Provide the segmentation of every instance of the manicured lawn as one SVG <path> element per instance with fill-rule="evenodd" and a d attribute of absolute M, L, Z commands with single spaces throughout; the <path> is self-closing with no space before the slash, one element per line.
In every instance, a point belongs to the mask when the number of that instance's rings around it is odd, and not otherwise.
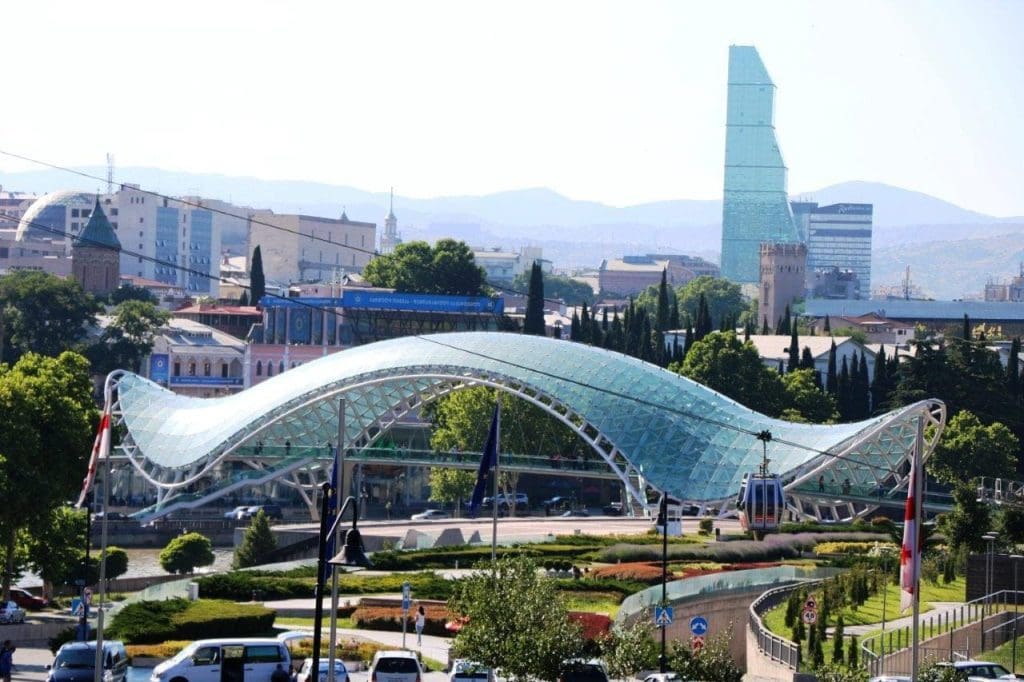
<path fill-rule="evenodd" d="M 616 615 L 622 600 L 620 595 L 614 593 L 596 592 L 563 592 L 562 595 L 565 600 L 567 608 L 571 611 L 582 611 L 605 614 L 614 619 Z"/>
<path fill-rule="evenodd" d="M 300 627 L 307 627 L 312 628 L 315 620 L 311 617 L 277 617 L 275 620 L 275 627 L 285 627 L 289 628 Z M 339 617 L 337 620 L 337 628 L 356 628 L 354 621 L 350 618 L 345 618 Z M 330 620 L 329 613 L 324 615 L 323 623 L 324 627 L 329 626 Z"/>

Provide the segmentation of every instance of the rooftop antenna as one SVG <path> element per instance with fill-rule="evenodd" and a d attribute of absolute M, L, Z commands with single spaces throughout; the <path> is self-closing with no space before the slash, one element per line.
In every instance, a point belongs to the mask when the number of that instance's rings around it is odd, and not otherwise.
<path fill-rule="evenodd" d="M 114 155 L 108 152 L 106 155 L 107 169 L 107 194 L 113 194 L 114 162 Z"/>

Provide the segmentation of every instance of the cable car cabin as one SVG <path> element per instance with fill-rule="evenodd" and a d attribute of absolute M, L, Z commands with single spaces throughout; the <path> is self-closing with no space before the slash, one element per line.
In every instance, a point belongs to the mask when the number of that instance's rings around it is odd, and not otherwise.
<path fill-rule="evenodd" d="M 737 500 L 740 521 L 743 528 L 754 533 L 755 537 L 760 538 L 765 534 L 778 531 L 785 507 L 783 487 L 777 475 L 745 474 Z"/>

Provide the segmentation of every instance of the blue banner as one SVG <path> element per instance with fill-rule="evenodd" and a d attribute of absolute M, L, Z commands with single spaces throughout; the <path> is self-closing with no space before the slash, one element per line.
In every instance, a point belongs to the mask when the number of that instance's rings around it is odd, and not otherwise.
<path fill-rule="evenodd" d="M 309 344 L 311 339 L 311 327 L 312 309 L 293 309 L 289 311 L 289 332 L 288 341 L 291 343 L 300 343 Z"/>
<path fill-rule="evenodd" d="M 195 385 L 218 386 L 223 386 L 227 387 L 244 385 L 242 377 L 222 377 L 190 376 L 176 376 L 170 378 L 170 385 Z"/>
<path fill-rule="evenodd" d="M 152 354 L 150 360 L 150 378 L 153 382 L 166 385 L 169 377 L 169 358 L 168 354 Z"/>
<path fill-rule="evenodd" d="M 399 310 L 419 312 L 462 313 L 489 313 L 499 315 L 503 313 L 504 303 L 502 297 L 468 296 L 459 296 L 390 292 L 370 290 L 346 290 L 340 298 L 331 298 L 319 297 L 287 299 L 268 297 L 261 298 L 261 305 L 265 308 L 338 308 Z"/>

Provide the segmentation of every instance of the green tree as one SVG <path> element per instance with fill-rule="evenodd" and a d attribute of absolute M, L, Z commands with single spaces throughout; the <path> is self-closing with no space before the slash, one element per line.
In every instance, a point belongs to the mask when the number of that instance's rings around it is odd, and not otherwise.
<path fill-rule="evenodd" d="M 129 556 L 126 550 L 115 546 L 108 546 L 106 554 L 106 563 L 105 576 L 108 581 L 116 579 L 127 572 L 129 565 Z"/>
<path fill-rule="evenodd" d="M 546 299 L 560 299 L 568 306 L 578 306 L 585 302 L 591 305 L 594 301 L 594 293 L 589 284 L 569 277 L 550 274 L 544 274 L 544 287 Z M 528 291 L 532 272 L 522 272 L 513 280 L 511 288 L 517 291 Z"/>
<path fill-rule="evenodd" d="M 1024 544 L 1024 509 L 1010 505 L 1000 507 L 996 514 L 995 523 L 996 529 L 1001 540 L 1010 546 L 1014 546 Z"/>
<path fill-rule="evenodd" d="M 162 568 L 169 573 L 184 574 L 193 573 L 196 567 L 211 565 L 215 559 L 212 549 L 212 544 L 208 538 L 197 532 L 182 534 L 172 539 L 159 555 L 159 560 Z"/>
<path fill-rule="evenodd" d="M 673 642 L 669 658 L 669 668 L 684 680 L 701 680 L 705 682 L 741 682 L 744 673 L 733 661 L 730 649 L 732 635 L 731 628 L 707 639 L 705 644 L 699 652 L 694 652 L 689 645 L 677 641 Z"/>
<path fill-rule="evenodd" d="M 697 319 L 700 296 L 704 296 L 712 323 L 710 328 L 714 328 L 713 321 L 720 321 L 725 317 L 732 319 L 738 319 L 747 307 L 739 286 L 723 278 L 714 278 L 706 275 L 695 278 L 676 290 L 676 296 L 681 311 L 687 313 L 693 321 Z"/>
<path fill-rule="evenodd" d="M 832 663 L 819 666 L 813 671 L 818 682 L 867 682 L 869 678 L 866 670 L 862 669 L 850 669 L 845 667 L 840 663 Z"/>
<path fill-rule="evenodd" d="M 832 659 L 834 663 L 841 664 L 845 661 L 844 648 L 844 620 L 841 613 L 837 618 L 833 639 L 833 655 Z"/>
<path fill-rule="evenodd" d="M 249 299 L 252 305 L 259 306 L 262 298 L 266 292 L 265 286 L 266 286 L 260 245 L 256 245 L 253 251 L 250 267 L 250 276 Z"/>
<path fill-rule="evenodd" d="M 800 352 L 797 325 L 793 324 L 791 328 L 791 338 L 790 345 L 788 349 L 788 357 L 786 371 L 787 373 L 795 371 L 800 365 Z"/>
<path fill-rule="evenodd" d="M 544 313 L 545 303 L 543 274 L 539 262 L 534 262 L 532 266 L 523 330 L 524 334 L 544 336 L 546 332 Z"/>
<path fill-rule="evenodd" d="M 989 508 L 982 502 L 978 501 L 974 485 L 966 479 L 955 484 L 952 491 L 954 503 L 953 511 L 939 517 L 938 525 L 951 548 L 958 553 L 965 551 L 980 552 L 985 545 L 982 536 L 991 529 Z"/>
<path fill-rule="evenodd" d="M 765 367 L 752 344 L 742 344 L 733 332 L 713 332 L 702 340 L 695 342 L 685 357 L 681 368 L 676 369 L 679 373 L 727 396 L 750 408 L 771 416 L 779 415 L 784 407 L 784 388 L 779 374 Z"/>
<path fill-rule="evenodd" d="M 579 625 L 570 621 L 564 602 L 554 583 L 539 575 L 536 563 L 527 556 L 506 556 L 490 563 L 457 583 L 448 604 L 449 612 L 468 619 L 451 646 L 454 656 L 468 658 L 493 668 L 499 667 L 514 680 L 536 679 L 553 681 L 557 678 L 562 661 L 581 655 L 583 643 Z"/>
<path fill-rule="evenodd" d="M 170 318 L 170 313 L 158 307 L 153 303 L 136 300 L 127 300 L 117 306 L 113 313 L 113 318 L 104 330 L 99 339 L 86 353 L 90 360 L 94 371 L 104 375 L 116 369 L 129 369 L 135 372 L 140 372 L 142 359 L 151 352 L 157 332 Z"/>
<path fill-rule="evenodd" d="M 110 302 L 115 305 L 131 300 L 159 304 L 157 297 L 148 289 L 130 284 L 123 284 L 110 294 Z"/>
<path fill-rule="evenodd" d="M 67 583 L 82 577 L 84 548 L 87 525 L 86 511 L 73 509 L 65 504 L 52 509 L 47 517 L 40 519 L 30 527 L 23 528 L 19 534 L 19 547 L 27 560 L 28 566 L 43 580 L 43 594 L 48 598 L 52 597 L 55 585 Z"/>
<path fill-rule="evenodd" d="M 97 412 L 92 395 L 93 388 L 85 357 L 66 351 L 55 358 L 27 353 L 14 366 L 0 365 L 0 501 L 0 547 L 4 561 L 3 592 L 7 593 L 14 569 L 18 533 L 22 530 L 43 527 L 50 522 L 52 512 L 79 489 L 91 443 Z"/>
<path fill-rule="evenodd" d="M 31 352 L 54 357 L 74 347 L 85 338 L 87 326 L 95 323 L 95 313 L 99 310 L 96 301 L 81 289 L 77 281 L 35 271 L 19 270 L 0 277 L 0 333 L 3 337 L 3 345 L 0 349 L 0 360 L 14 362 L 24 354 Z"/>
<path fill-rule="evenodd" d="M 461 509 L 463 500 L 468 500 L 475 484 L 476 476 L 474 472 L 470 470 L 436 467 L 430 469 L 429 479 L 430 493 L 429 500 L 438 502 L 454 504 L 457 517 Z"/>
<path fill-rule="evenodd" d="M 815 381 L 817 374 L 816 370 L 810 369 L 798 369 L 782 375 L 782 381 L 785 391 L 785 402 L 787 406 L 812 423 L 822 423 L 833 420 L 837 417 L 835 400 L 832 396 L 822 391 Z"/>
<path fill-rule="evenodd" d="M 237 569 L 260 565 L 267 562 L 267 558 L 277 547 L 277 541 L 271 529 L 268 517 L 261 508 L 252 518 L 244 534 L 241 542 L 235 551 L 232 563 L 233 568 Z"/>
<path fill-rule="evenodd" d="M 983 476 L 1009 478 L 1014 476 L 1020 444 L 1015 435 L 1004 425 L 998 422 L 986 426 L 972 412 L 965 410 L 951 418 L 927 464 L 928 472 L 941 482 L 950 484 Z"/>
<path fill-rule="evenodd" d="M 374 286 L 392 288 L 400 292 L 428 293 L 454 295 L 483 295 L 486 291 L 485 272 L 475 264 L 473 253 L 465 243 L 451 239 L 441 239 L 432 247 L 424 241 L 413 241 L 399 244 L 392 253 L 378 256 L 371 260 L 364 269 L 364 278 Z"/>
<path fill-rule="evenodd" d="M 628 679 L 640 671 L 655 667 L 658 655 L 658 648 L 652 636 L 648 618 L 638 618 L 631 626 L 615 625 L 607 635 L 600 640 L 602 658 L 608 666 L 609 676 L 613 679 Z"/>

